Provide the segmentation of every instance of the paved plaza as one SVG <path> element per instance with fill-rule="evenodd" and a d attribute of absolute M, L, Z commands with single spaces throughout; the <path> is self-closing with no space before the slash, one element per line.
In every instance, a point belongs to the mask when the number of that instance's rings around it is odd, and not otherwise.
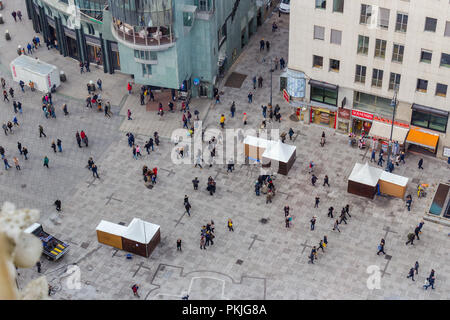
<path fill-rule="evenodd" d="M 163 120 L 139 104 L 138 85 L 129 97 L 126 91 L 127 75 L 108 75 L 92 67 L 92 73 L 80 75 L 77 62 L 42 46 L 34 56 L 57 65 L 68 74 L 68 79 L 54 96 L 57 119 L 45 119 L 40 108 L 41 93 L 21 92 L 18 85 L 14 84 L 18 99 L 24 105 L 24 113 L 18 117 L 20 125 L 11 136 L 0 135 L 0 141 L 11 164 L 13 155 L 20 159 L 22 171 L 0 169 L 0 201 L 12 201 L 19 207 L 31 207 L 41 210 L 41 221 L 45 230 L 71 245 L 70 250 L 60 261 L 52 262 L 42 259 L 42 273 L 57 291 L 53 299 L 136 299 L 130 287 L 137 282 L 141 299 L 154 300 L 180 299 L 187 294 L 193 299 L 207 300 L 214 299 L 450 299 L 450 227 L 426 221 L 420 239 L 411 246 L 405 246 L 406 236 L 425 215 L 438 184 L 450 179 L 450 167 L 442 160 L 424 158 L 424 170 L 417 170 L 418 156 L 408 154 L 405 163 L 393 172 L 411 178 L 407 193 L 413 194 L 412 211 L 408 212 L 402 199 L 380 196 L 370 200 L 347 193 L 347 179 L 355 163 L 369 161 L 370 153 L 348 146 L 347 136 L 323 127 L 290 121 L 292 111 L 279 94 L 279 69 L 273 75 L 273 102 L 281 106 L 282 122 L 269 124 L 269 128 L 287 131 L 291 126 L 295 132 L 293 141 L 285 142 L 297 146 L 297 159 L 288 176 L 277 175 L 274 181 L 277 192 L 271 204 L 265 204 L 265 196 L 255 196 L 254 185 L 260 171 L 255 166 L 238 164 L 232 173 L 227 173 L 226 165 L 205 165 L 202 170 L 191 164 L 174 164 L 170 156 L 175 145 L 170 141 L 172 131 L 182 126 L 181 112 L 166 113 Z M 247 75 L 240 89 L 221 86 L 221 103 L 199 99 L 192 102 L 191 111 L 198 107 L 205 128 L 219 128 L 220 114 L 226 114 L 226 128 L 243 128 L 242 114 L 246 111 L 249 121 L 247 127 L 256 129 L 262 120 L 261 104 L 267 104 L 270 97 L 270 59 L 283 56 L 287 61 L 288 17 L 274 15 L 260 28 L 228 74 L 234 71 Z M 123 251 L 98 243 L 95 228 L 102 219 L 127 225 L 136 217 L 161 226 L 161 241 L 149 259 L 137 256 L 128 261 Z M 24 45 L 33 37 L 30 20 L 14 24 L 8 6 L 1 12 L 12 35 L 12 41 L 0 40 L 1 76 L 10 84 L 9 62 L 15 57 L 18 43 Z M 87 81 L 103 78 L 104 88 L 103 97 L 112 102 L 114 115 L 111 119 L 84 107 Z M 134 161 L 125 133 L 135 133 L 137 144 L 142 145 L 155 130 L 162 136 L 161 145 L 148 155 L 143 148 L 142 157 Z M 327 217 L 328 207 L 333 206 L 338 213 L 345 204 L 350 204 L 350 217 L 347 225 L 340 225 L 341 232 L 332 231 L 334 221 Z M 215 224 L 215 244 L 202 251 L 199 247 L 200 228 L 212 219 Z M 158 182 L 151 190 L 145 187 L 142 178 L 142 166 L 158 167 Z M 325 234 L 329 238 L 325 253 L 320 252 L 314 265 L 307 263 L 311 247 L 317 245 Z M 40 276 L 34 269 L 19 269 L 18 284 L 21 288 L 31 280 Z M 14 115 L 12 104 L 0 102 L 0 122 L 11 120 Z M 85 130 L 90 142 L 88 148 L 78 148 L 75 138 L 76 130 Z M 436 272 L 436 289 L 425 291 L 422 286 L 432 267 Z M 417 199 L 415 189 L 418 182 L 430 184 L 427 198 Z M 99 168 L 100 179 L 94 179 L 86 166 L 91 155 Z M 317 185 L 312 187 L 307 166 L 312 159 L 316 164 Z M 405 277 L 416 260 L 421 264 L 415 283 Z M 26 161 L 17 153 L 17 140 L 29 149 L 31 159 Z M 217 192 L 212 196 L 205 190 L 209 175 L 217 181 Z M 285 226 L 283 208 L 290 205 L 293 222 L 289 230 Z M 51 140 L 62 139 L 63 152 L 55 154 L 50 147 Z M 254 90 L 251 80 L 255 75 L 264 77 L 263 89 Z M 259 53 L 260 38 L 271 41 L 270 52 Z M 381 238 L 386 239 L 385 256 L 377 256 L 377 247 Z M 184 195 L 188 195 L 192 208 L 190 217 L 186 215 L 183 203 Z M 372 278 L 382 276 L 379 289 L 369 289 Z M 236 102 L 237 115 L 232 120 L 229 111 L 232 100 Z M 53 204 L 57 198 L 62 200 L 62 212 L 57 213 Z M 38 124 L 43 125 L 48 138 L 39 138 Z M 327 144 L 322 148 L 319 144 L 322 131 L 327 134 Z M 200 188 L 195 192 L 191 183 L 195 176 L 200 180 Z M 62 103 L 67 103 L 70 115 L 65 118 L 61 110 Z M 255 91 L 253 104 L 246 103 L 248 91 Z M 316 229 L 311 231 L 309 222 L 312 216 L 317 216 Z M 49 170 L 41 165 L 44 155 L 50 158 Z M 228 232 L 227 221 L 230 217 L 234 223 L 234 232 Z M 325 174 L 329 176 L 330 187 L 321 186 Z M 275 34 L 271 32 L 272 21 L 277 21 L 279 28 Z M 182 252 L 176 250 L 177 238 L 182 238 Z M 126 120 L 127 109 L 132 109 L 134 120 Z M 319 208 L 313 208 L 316 195 L 320 197 Z M 18 1 L 18 7 L 26 13 L 24 2 Z M 80 272 L 69 274 L 75 264 Z M 81 282 L 80 288 L 73 289 L 73 283 Z"/>

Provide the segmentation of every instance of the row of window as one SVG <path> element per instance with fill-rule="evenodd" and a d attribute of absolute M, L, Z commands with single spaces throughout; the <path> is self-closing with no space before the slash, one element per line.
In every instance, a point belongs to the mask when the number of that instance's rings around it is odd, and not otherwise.
<path fill-rule="evenodd" d="M 332 8 L 333 12 L 338 12 L 343 13 L 344 9 L 344 0 L 333 0 L 333 6 Z M 315 0 L 315 8 L 318 9 L 326 9 L 327 1 L 325 0 Z"/>
<path fill-rule="evenodd" d="M 134 50 L 134 54 L 135 58 L 143 60 L 157 60 L 157 53 L 154 51 L 148 51 Z"/>
<path fill-rule="evenodd" d="M 369 24 L 374 25 L 376 21 L 372 21 L 373 15 L 373 6 L 371 5 L 361 4 L 360 19 L 360 24 Z M 386 8 L 378 7 L 378 11 L 376 25 L 380 28 L 385 29 L 389 29 L 389 22 L 390 10 Z M 408 13 L 397 12 L 395 28 L 395 31 L 402 32 L 406 32 L 408 23 Z M 435 32 L 437 28 L 437 19 L 430 17 L 425 17 L 424 31 Z M 446 21 L 444 36 L 450 37 L 450 21 Z"/>
<path fill-rule="evenodd" d="M 357 54 L 368 55 L 369 47 L 369 37 L 361 35 L 358 35 Z M 375 44 L 374 56 L 378 58 L 384 59 L 386 55 L 386 51 L 387 41 L 380 39 L 376 39 Z M 394 43 L 393 46 L 392 61 L 402 63 L 403 59 L 404 51 L 404 45 Z M 432 51 L 422 49 L 420 55 L 419 62 L 431 63 Z M 441 53 L 440 66 L 445 67 L 450 67 L 450 54 L 445 53 Z"/>
<path fill-rule="evenodd" d="M 381 88 L 383 84 L 384 71 L 380 69 L 373 68 L 372 73 L 371 84 L 373 87 L 377 87 Z M 355 82 L 365 83 L 366 79 L 367 67 L 360 65 L 356 65 L 355 76 Z M 399 89 L 400 83 L 401 75 L 396 73 L 391 72 L 389 79 L 389 90 Z M 428 89 L 428 80 L 418 79 L 416 87 L 416 90 L 420 92 L 426 93 Z M 447 85 L 439 83 L 437 83 L 435 93 L 437 96 L 446 97 L 447 93 Z M 329 71 L 339 72 L 340 66 L 340 61 L 336 59 L 329 59 Z M 323 56 L 313 55 L 313 67 L 318 68 L 323 68 Z"/>

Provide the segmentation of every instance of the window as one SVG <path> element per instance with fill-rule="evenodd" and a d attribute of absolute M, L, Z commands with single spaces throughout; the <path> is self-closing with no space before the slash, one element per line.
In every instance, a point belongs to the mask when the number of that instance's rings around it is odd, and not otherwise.
<path fill-rule="evenodd" d="M 404 46 L 399 44 L 394 44 L 393 46 L 393 50 L 392 61 L 397 62 L 398 62 L 402 63 L 403 59 L 404 50 Z"/>
<path fill-rule="evenodd" d="M 385 8 L 379 8 L 378 17 L 378 27 L 385 29 L 388 29 L 389 24 L 389 20 L 390 10 Z"/>
<path fill-rule="evenodd" d="M 340 45 L 341 44 L 342 32 L 342 31 L 331 29 L 331 33 L 330 40 L 331 43 Z"/>
<path fill-rule="evenodd" d="M 198 8 L 199 11 L 212 11 L 214 7 L 214 3 L 213 0 L 195 0 L 194 3 Z"/>
<path fill-rule="evenodd" d="M 396 73 L 390 73 L 389 88 L 389 90 L 398 90 L 400 83 L 401 75 Z"/>
<path fill-rule="evenodd" d="M 432 18 L 428 17 L 426 17 L 425 26 L 425 31 L 435 32 L 436 31 L 437 19 Z"/>
<path fill-rule="evenodd" d="M 418 79 L 416 89 L 417 91 L 425 93 L 427 92 L 428 80 Z"/>
<path fill-rule="evenodd" d="M 356 65 L 355 78 L 355 82 L 365 83 L 366 73 L 366 66 Z"/>
<path fill-rule="evenodd" d="M 338 12 L 343 13 L 344 5 L 344 0 L 334 0 L 333 3 L 333 12 Z"/>
<path fill-rule="evenodd" d="M 406 32 L 407 31 L 408 15 L 403 13 L 397 13 L 396 26 L 395 31 L 404 32 Z"/>
<path fill-rule="evenodd" d="M 323 66 L 323 57 L 319 56 L 313 55 L 313 67 L 318 68 L 322 68 Z"/>
<path fill-rule="evenodd" d="M 340 62 L 339 60 L 331 59 L 330 60 L 330 71 L 340 72 L 339 71 L 340 66 Z"/>
<path fill-rule="evenodd" d="M 447 91 L 447 85 L 439 83 L 437 83 L 436 88 L 436 94 L 437 96 L 446 97 Z"/>
<path fill-rule="evenodd" d="M 324 103 L 330 105 L 337 106 L 337 100 L 338 94 L 337 89 L 326 88 L 317 86 L 311 85 L 311 90 L 310 99 L 313 101 Z"/>
<path fill-rule="evenodd" d="M 361 92 L 355 91 L 353 104 L 353 108 L 383 115 L 387 117 L 392 117 L 393 109 L 394 109 L 391 103 L 391 99 L 381 97 L 374 95 L 368 94 Z"/>
<path fill-rule="evenodd" d="M 372 77 L 372 86 L 379 87 L 381 88 L 382 86 L 383 74 L 383 70 L 375 69 L 374 67 Z"/>
<path fill-rule="evenodd" d="M 315 0 L 315 8 L 326 9 L 326 0 Z"/>
<path fill-rule="evenodd" d="M 314 39 L 323 40 L 324 40 L 324 36 L 325 28 L 320 26 L 316 26 L 315 24 L 314 29 Z"/>
<path fill-rule="evenodd" d="M 360 25 L 361 24 L 366 24 L 370 23 L 370 20 L 372 12 L 372 7 L 369 5 L 361 4 Z"/>
<path fill-rule="evenodd" d="M 387 42 L 385 40 L 377 39 L 376 38 L 375 55 L 373 56 L 377 57 L 385 59 L 386 48 L 386 44 Z"/>
<path fill-rule="evenodd" d="M 183 12 L 183 25 L 187 27 L 192 27 L 193 21 L 194 19 L 193 12 Z"/>
<path fill-rule="evenodd" d="M 226 21 L 220 29 L 219 27 L 218 34 L 218 49 L 220 49 L 222 45 L 225 41 L 227 37 L 227 26 Z"/>
<path fill-rule="evenodd" d="M 135 58 L 143 60 L 157 60 L 157 53 L 153 51 L 146 51 L 134 50 L 134 54 Z"/>
<path fill-rule="evenodd" d="M 420 62 L 431 63 L 432 57 L 432 52 L 427 50 L 422 49 L 421 51 Z"/>
<path fill-rule="evenodd" d="M 360 35 L 358 37 L 358 46 L 357 53 L 367 55 L 368 53 L 369 41 L 369 37 L 368 37 Z"/>
<path fill-rule="evenodd" d="M 446 129 L 448 120 L 448 116 L 433 114 L 420 111 L 416 110 L 412 110 L 412 115 L 411 124 L 417 126 L 430 129 L 441 132 L 446 132 Z"/>
<path fill-rule="evenodd" d="M 450 37 L 450 21 L 447 21 L 446 24 L 444 34 L 445 37 Z"/>
<path fill-rule="evenodd" d="M 142 73 L 143 77 L 149 77 L 152 73 L 152 66 L 149 64 L 142 64 Z"/>
<path fill-rule="evenodd" d="M 450 54 L 448 54 L 442 53 L 441 56 L 440 66 L 444 66 L 445 67 L 450 68 Z"/>

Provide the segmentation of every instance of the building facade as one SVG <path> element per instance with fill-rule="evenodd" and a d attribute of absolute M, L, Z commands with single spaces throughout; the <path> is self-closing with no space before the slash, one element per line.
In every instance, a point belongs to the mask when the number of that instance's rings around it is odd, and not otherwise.
<path fill-rule="evenodd" d="M 450 82 L 450 5 L 448 0 L 376 0 L 305 0 L 291 2 L 289 60 L 289 71 L 297 77 L 289 93 L 298 104 L 308 111 L 309 121 L 331 127 L 342 132 L 369 133 L 374 121 L 390 124 L 394 115 L 395 127 L 405 128 L 438 137 L 439 143 L 435 146 L 411 142 L 407 147 L 413 149 L 423 147 L 421 151 L 442 156 L 444 147 L 450 147 L 450 139 L 448 132 L 448 117 L 450 109 L 450 93 L 448 89 Z"/>
<path fill-rule="evenodd" d="M 135 83 L 156 87 L 187 90 L 194 96 L 212 97 L 215 85 L 219 79 L 238 57 L 251 37 L 267 16 L 269 9 L 267 0 L 234 0 L 230 1 L 212 0 L 27 0 L 27 10 L 36 32 L 42 33 L 45 41 L 56 45 L 61 54 L 82 61 L 89 61 L 103 66 L 105 73 L 113 73 L 117 71 L 132 75 Z"/>

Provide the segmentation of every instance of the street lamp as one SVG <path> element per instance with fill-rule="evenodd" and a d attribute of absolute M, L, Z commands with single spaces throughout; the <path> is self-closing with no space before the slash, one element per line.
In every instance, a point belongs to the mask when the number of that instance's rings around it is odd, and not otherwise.
<path fill-rule="evenodd" d="M 389 171 L 391 164 L 392 141 L 392 140 L 394 125 L 394 121 L 396 110 L 396 109 L 398 102 L 397 97 L 398 89 L 398 85 L 395 85 L 394 92 L 394 96 L 392 100 L 390 105 L 393 107 L 393 111 L 390 136 L 388 147 L 388 155 L 386 171 Z"/>
<path fill-rule="evenodd" d="M 270 104 L 272 107 L 272 98 L 273 94 L 272 90 L 273 84 L 273 74 L 274 70 L 272 67 L 270 70 Z"/>

